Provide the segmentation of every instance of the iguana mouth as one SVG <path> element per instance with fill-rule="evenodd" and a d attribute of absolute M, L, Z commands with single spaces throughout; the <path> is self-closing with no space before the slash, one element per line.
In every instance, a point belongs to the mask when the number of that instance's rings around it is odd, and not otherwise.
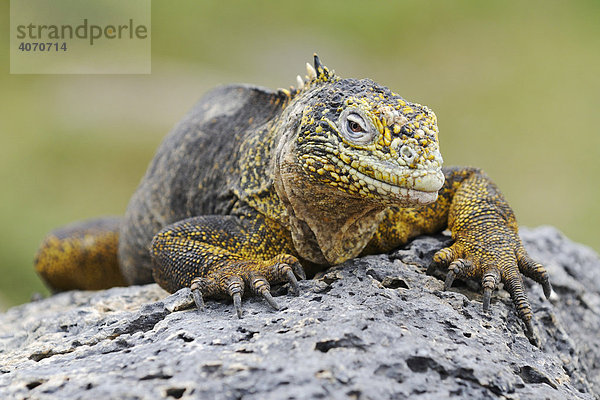
<path fill-rule="evenodd" d="M 441 170 L 441 163 L 436 159 L 420 161 L 421 168 L 412 168 L 388 161 L 381 161 L 370 159 L 362 162 L 345 157 L 343 153 L 333 154 L 333 152 L 317 156 L 313 154 L 302 157 L 310 174 L 327 183 L 347 193 L 358 195 L 362 197 L 371 198 L 376 201 L 392 204 L 401 204 L 407 206 L 431 203 L 437 199 L 437 192 L 444 184 L 444 176 Z"/>
<path fill-rule="evenodd" d="M 436 200 L 438 191 L 442 186 L 444 182 L 444 176 L 440 167 L 431 169 L 418 168 L 420 169 L 415 169 L 399 167 L 394 171 L 389 171 L 375 170 L 372 174 L 379 177 L 370 176 L 349 165 L 345 164 L 344 168 L 353 179 L 360 187 L 359 192 L 364 192 L 400 200 L 404 203 L 408 202 L 416 204 L 425 204 L 430 203 Z"/>
<path fill-rule="evenodd" d="M 321 146 L 321 154 L 316 155 L 313 148 L 311 153 L 300 156 L 301 163 L 309 174 L 318 179 L 347 193 L 381 202 L 406 206 L 427 204 L 436 200 L 438 191 L 443 185 L 444 179 L 439 158 L 419 160 L 420 167 L 412 168 L 408 165 L 401 165 L 390 161 L 376 160 L 371 158 L 361 162 L 340 152 L 336 154 L 332 151 L 322 152 L 325 146 Z"/>

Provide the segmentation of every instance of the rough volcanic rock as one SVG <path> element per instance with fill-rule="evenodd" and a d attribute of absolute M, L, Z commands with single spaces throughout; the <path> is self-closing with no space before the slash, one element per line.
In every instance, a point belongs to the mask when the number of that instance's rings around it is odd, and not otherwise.
<path fill-rule="evenodd" d="M 302 399 L 311 398 L 404 399 L 438 399 L 461 398 L 486 399 L 595 399 L 600 395 L 600 259 L 589 249 L 571 242 L 551 227 L 521 232 L 528 251 L 548 268 L 555 292 L 550 301 L 545 300 L 540 286 L 526 281 L 528 295 L 536 316 L 540 347 L 533 346 L 527 339 L 507 293 L 500 289 L 493 298 L 491 314 L 483 314 L 478 285 L 457 281 L 451 291 L 442 291 L 443 281 L 424 273 L 434 251 L 448 243 L 447 236 L 424 237 L 389 255 L 371 256 L 353 260 L 326 271 L 319 279 L 301 282 L 301 296 L 286 295 L 286 286 L 274 291 L 283 310 L 273 311 L 259 299 L 245 299 L 243 320 L 237 318 L 229 302 L 208 301 L 204 313 L 192 310 L 189 289 L 169 296 L 155 284 L 95 292 L 69 292 L 13 308 L 0 317 L 0 399 L 183 399 L 194 398 L 227 399 Z"/>

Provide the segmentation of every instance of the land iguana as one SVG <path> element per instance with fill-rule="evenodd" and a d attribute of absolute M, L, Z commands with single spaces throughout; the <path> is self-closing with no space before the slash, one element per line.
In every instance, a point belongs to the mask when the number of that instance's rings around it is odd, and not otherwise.
<path fill-rule="evenodd" d="M 163 141 L 128 206 L 124 218 L 102 218 L 73 224 L 50 233 L 42 243 L 34 261 L 37 271 L 53 290 L 105 288 L 118 285 L 156 282 L 170 293 L 189 286 L 200 309 L 206 297 L 231 297 L 238 316 L 242 316 L 241 297 L 247 294 L 261 295 L 277 310 L 277 305 L 270 293 L 270 284 L 288 282 L 292 291 L 298 293 L 297 278 L 305 279 L 304 267 L 336 265 L 357 256 L 390 252 L 420 235 L 450 230 L 454 243 L 434 254 L 432 267 L 448 267 L 445 289 L 451 285 L 455 277 L 478 279 L 483 287 L 483 310 L 489 310 L 491 294 L 502 281 L 530 335 L 533 331 L 532 311 L 523 288 L 522 274 L 540 283 L 547 298 L 552 291 L 545 268 L 529 257 L 520 240 L 515 215 L 494 183 L 480 169 L 459 167 L 442 168 L 436 116 L 429 108 L 409 101 L 369 79 L 343 79 L 322 64 L 315 53 L 314 67 L 307 63 L 307 76 L 297 78 L 297 87 L 275 91 L 248 85 L 228 85 L 207 93 Z"/>

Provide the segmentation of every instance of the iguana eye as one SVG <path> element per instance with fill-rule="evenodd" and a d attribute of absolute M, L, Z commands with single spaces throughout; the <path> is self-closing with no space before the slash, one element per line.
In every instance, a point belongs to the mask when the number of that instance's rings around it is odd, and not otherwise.
<path fill-rule="evenodd" d="M 365 129 L 363 128 L 359 122 L 352 120 L 349 117 L 347 123 L 349 131 L 356 132 L 354 133 L 364 132 Z"/>
<path fill-rule="evenodd" d="M 344 111 L 340 117 L 340 121 L 339 125 L 341 129 L 343 136 L 351 142 L 360 145 L 368 144 L 374 138 L 374 127 L 356 110 L 348 109 Z"/>
<path fill-rule="evenodd" d="M 367 131 L 365 122 L 363 118 L 359 114 L 355 113 L 349 113 L 346 116 L 346 127 L 349 132 L 353 137 L 352 133 L 359 134 Z"/>

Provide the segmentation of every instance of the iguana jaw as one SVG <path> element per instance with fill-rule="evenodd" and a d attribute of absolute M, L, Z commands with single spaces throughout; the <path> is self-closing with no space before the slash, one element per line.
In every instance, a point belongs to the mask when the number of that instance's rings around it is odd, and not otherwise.
<path fill-rule="evenodd" d="M 384 165 L 380 163 L 372 163 L 369 167 L 371 176 L 361 172 L 359 168 L 354 168 L 338 159 L 336 163 L 348 178 L 348 183 L 351 189 L 357 188 L 360 196 L 382 201 L 391 205 L 413 206 L 428 204 L 436 200 L 438 191 L 444 183 L 444 176 L 441 170 L 441 164 L 433 165 L 428 165 L 429 168 L 421 168 L 413 169 L 405 167 L 399 167 L 393 168 L 393 165 Z M 340 187 L 339 183 L 344 182 L 342 177 L 334 186 Z"/>
<path fill-rule="evenodd" d="M 301 154 L 298 158 L 298 165 L 302 166 L 303 172 L 307 179 L 316 181 L 335 190 L 339 190 L 357 198 L 361 198 L 387 205 L 405 206 L 416 206 L 431 203 L 437 199 L 437 192 L 442 186 L 444 182 L 444 177 L 441 171 L 441 156 L 437 149 L 430 149 L 426 157 L 416 156 L 411 165 L 395 160 L 382 160 L 363 152 L 355 151 L 350 155 L 341 148 L 336 148 L 328 144 L 323 143 L 319 145 L 311 143 L 312 149 L 302 149 L 302 145 L 295 150 Z"/>

